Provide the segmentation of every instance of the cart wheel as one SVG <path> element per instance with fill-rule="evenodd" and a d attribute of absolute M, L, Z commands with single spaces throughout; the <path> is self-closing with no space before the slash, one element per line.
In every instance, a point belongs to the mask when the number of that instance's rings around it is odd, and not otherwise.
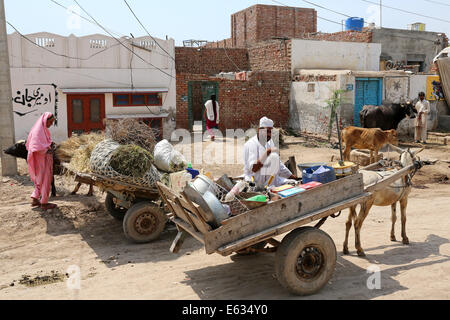
<path fill-rule="evenodd" d="M 157 239 L 164 229 L 167 219 L 166 215 L 164 213 L 157 205 L 150 202 L 139 202 L 131 207 L 127 212 L 123 221 L 123 229 L 126 237 L 131 240 L 137 243 L 146 243 Z"/>
<path fill-rule="evenodd" d="M 321 290 L 328 282 L 334 272 L 337 256 L 335 244 L 329 235 L 318 229 L 311 227 L 302 227 L 293 231 L 284 238 L 276 253 L 276 271 L 279 282 L 290 292 L 297 295 L 311 295 Z"/>
<path fill-rule="evenodd" d="M 108 192 L 106 196 L 105 202 L 105 206 L 109 214 L 116 219 L 120 221 L 122 221 L 124 218 L 127 211 L 127 209 L 116 205 L 115 201 L 115 197 L 110 193 Z"/>

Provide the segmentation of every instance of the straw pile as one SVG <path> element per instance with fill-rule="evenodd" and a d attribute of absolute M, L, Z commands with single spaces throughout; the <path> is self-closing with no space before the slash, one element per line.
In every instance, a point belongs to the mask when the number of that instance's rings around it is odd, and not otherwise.
<path fill-rule="evenodd" d="M 152 155 L 145 149 L 135 145 L 120 145 L 114 152 L 111 157 L 110 164 L 113 169 L 117 172 L 123 175 L 136 178 L 142 178 L 145 174 L 151 168 L 153 159 Z"/>
<path fill-rule="evenodd" d="M 77 136 L 74 136 L 63 142 L 58 146 L 55 152 L 57 159 L 61 162 L 69 163 L 69 167 L 71 171 L 76 172 L 86 173 L 90 172 L 90 159 L 92 151 L 96 145 L 100 142 L 104 140 L 104 134 L 100 133 L 90 133 Z"/>
<path fill-rule="evenodd" d="M 113 140 L 122 145 L 136 145 L 144 149 L 153 154 L 154 148 L 156 144 L 156 139 L 154 130 L 144 123 L 139 121 L 135 119 L 123 119 L 119 120 L 106 120 L 106 137 Z"/>

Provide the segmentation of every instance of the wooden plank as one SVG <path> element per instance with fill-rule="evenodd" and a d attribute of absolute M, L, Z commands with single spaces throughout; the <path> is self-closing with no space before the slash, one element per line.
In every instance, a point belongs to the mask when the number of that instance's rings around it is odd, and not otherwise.
<path fill-rule="evenodd" d="M 380 167 L 382 167 L 382 163 L 380 161 L 375 163 L 374 163 L 367 166 L 359 169 L 360 170 L 372 170 L 376 169 Z"/>
<path fill-rule="evenodd" d="M 180 197 L 180 200 L 184 201 L 187 206 L 187 209 L 191 212 L 193 213 L 203 226 L 203 227 L 207 233 L 208 232 L 213 229 L 211 227 L 203 217 L 199 210 L 199 206 L 194 205 L 185 195 L 183 191 Z"/>
<path fill-rule="evenodd" d="M 197 240 L 200 242 L 204 244 L 205 242 L 203 235 L 200 233 L 195 231 L 189 224 L 182 220 L 177 218 L 175 218 L 171 220 L 181 229 L 187 232 Z"/>
<path fill-rule="evenodd" d="M 176 196 L 175 201 L 176 205 L 175 206 L 177 210 L 177 212 L 179 211 L 183 212 L 188 220 L 188 221 L 197 233 L 199 230 L 199 229 L 188 211 L 185 211 L 184 208 L 181 203 L 179 198 L 177 197 Z"/>
<path fill-rule="evenodd" d="M 371 196 L 370 192 L 365 194 L 349 199 L 316 211 L 304 216 L 293 220 L 267 229 L 239 240 L 232 242 L 217 249 L 217 252 L 223 255 L 228 255 L 232 253 L 248 247 L 252 245 L 285 233 L 300 227 L 313 221 L 327 217 L 334 213 L 341 211 L 347 208 L 365 201 Z"/>
<path fill-rule="evenodd" d="M 233 220 L 225 225 L 206 234 L 205 239 L 207 253 L 216 251 L 221 246 L 257 233 L 270 228 L 306 215 L 309 213 L 342 201 L 347 200 L 360 195 L 364 193 L 364 188 L 362 174 L 358 173 L 307 191 L 292 197 L 274 202 L 260 208 L 255 209 L 229 219 Z"/>
<path fill-rule="evenodd" d="M 187 235 L 187 233 L 183 231 L 179 231 L 170 248 L 170 252 L 173 253 L 178 253 Z"/>
<path fill-rule="evenodd" d="M 415 164 L 413 164 L 409 166 L 400 170 L 394 174 L 387 177 L 377 182 L 366 187 L 365 186 L 365 191 L 367 192 L 371 192 L 383 189 L 385 188 L 394 182 L 400 179 L 411 172 L 415 169 Z"/>

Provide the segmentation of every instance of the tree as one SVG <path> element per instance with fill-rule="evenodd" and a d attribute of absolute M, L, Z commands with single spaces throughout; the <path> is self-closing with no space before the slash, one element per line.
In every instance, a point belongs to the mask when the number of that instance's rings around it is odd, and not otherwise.
<path fill-rule="evenodd" d="M 327 106 L 330 110 L 330 117 L 328 127 L 328 141 L 330 142 L 331 140 L 332 130 L 336 117 L 336 113 L 338 108 L 342 103 L 342 94 L 346 92 L 346 90 L 340 90 L 342 89 L 338 90 L 334 90 L 332 95 L 331 98 L 326 100 Z"/>

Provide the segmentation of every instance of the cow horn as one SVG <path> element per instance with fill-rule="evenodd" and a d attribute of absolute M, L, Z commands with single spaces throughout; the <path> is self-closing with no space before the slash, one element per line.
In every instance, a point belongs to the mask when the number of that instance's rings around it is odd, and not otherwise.
<path fill-rule="evenodd" d="M 391 144 L 388 144 L 393 150 L 400 154 L 402 154 L 406 151 L 402 149 Z"/>
<path fill-rule="evenodd" d="M 421 148 L 420 150 L 413 152 L 413 156 L 415 156 L 421 152 L 425 150 L 425 148 Z"/>

